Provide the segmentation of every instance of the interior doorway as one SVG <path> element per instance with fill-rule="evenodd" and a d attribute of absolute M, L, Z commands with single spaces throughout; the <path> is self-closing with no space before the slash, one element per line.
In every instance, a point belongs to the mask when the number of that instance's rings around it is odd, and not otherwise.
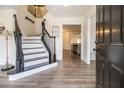
<path fill-rule="evenodd" d="M 63 59 L 74 58 L 75 59 L 79 59 L 80 60 L 81 59 L 80 55 L 81 57 L 81 25 L 63 25 Z"/>

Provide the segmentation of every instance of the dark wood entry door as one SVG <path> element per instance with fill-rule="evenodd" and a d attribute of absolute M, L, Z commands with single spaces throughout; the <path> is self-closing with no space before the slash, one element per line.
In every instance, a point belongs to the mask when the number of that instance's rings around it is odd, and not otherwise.
<path fill-rule="evenodd" d="M 100 87 L 111 88 L 109 87 L 116 88 L 120 88 L 124 87 L 124 6 L 116 5 L 110 5 L 112 6 L 106 5 L 101 5 L 96 7 L 96 87 Z"/>

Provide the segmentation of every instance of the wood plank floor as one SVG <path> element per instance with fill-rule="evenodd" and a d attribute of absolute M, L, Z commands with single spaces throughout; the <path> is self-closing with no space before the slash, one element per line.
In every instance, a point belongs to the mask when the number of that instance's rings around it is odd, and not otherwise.
<path fill-rule="evenodd" d="M 79 55 L 76 55 L 72 54 L 68 51 L 64 51 L 64 60 L 60 62 L 59 63 L 58 67 L 47 70 L 40 73 L 38 73 L 34 75 L 27 77 L 24 78 L 16 81 L 8 81 L 8 78 L 5 72 L 0 72 L 0 87 L 12 87 L 17 88 L 15 87 L 22 88 L 94 88 L 95 86 L 95 62 L 91 62 L 90 66 L 81 61 Z"/>

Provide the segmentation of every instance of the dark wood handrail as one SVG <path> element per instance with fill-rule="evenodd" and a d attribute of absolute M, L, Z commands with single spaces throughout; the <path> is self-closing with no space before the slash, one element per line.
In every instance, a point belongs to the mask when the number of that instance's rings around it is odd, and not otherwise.
<path fill-rule="evenodd" d="M 50 38 L 55 38 L 55 36 L 51 36 L 46 29 L 45 27 L 44 30 L 47 34 L 49 37 Z"/>
<path fill-rule="evenodd" d="M 55 41 L 56 37 L 55 36 L 51 36 L 48 32 L 45 27 L 45 23 L 46 19 L 45 18 L 42 22 L 42 40 L 45 46 L 49 53 L 49 58 L 50 56 L 49 60 L 51 64 L 51 61 L 56 62 L 56 53 L 55 48 L 56 50 L 55 45 L 56 45 Z M 54 39 L 54 49 L 53 53 L 54 51 L 53 55 L 53 59 L 51 58 L 52 54 L 50 49 L 50 45 L 49 47 L 47 43 L 45 40 L 45 37 L 46 33 L 47 35 L 50 39 Z"/>
<path fill-rule="evenodd" d="M 16 71 L 18 72 L 22 72 L 24 69 L 24 57 L 22 49 L 22 34 L 18 24 L 16 15 L 13 15 L 15 20 L 15 29 L 14 33 L 16 48 Z"/>
<path fill-rule="evenodd" d="M 19 28 L 16 15 L 14 14 L 13 16 L 15 20 L 15 31 L 21 34 L 20 28 Z"/>
<path fill-rule="evenodd" d="M 34 24 L 35 22 L 31 19 L 29 17 L 25 16 L 25 20 L 29 20 L 30 22 Z"/>
<path fill-rule="evenodd" d="M 42 34 L 44 34 L 44 30 L 46 32 L 50 39 L 51 38 L 55 38 L 55 36 L 51 36 L 48 32 L 45 27 L 45 23 L 46 19 L 45 18 L 42 22 Z"/>

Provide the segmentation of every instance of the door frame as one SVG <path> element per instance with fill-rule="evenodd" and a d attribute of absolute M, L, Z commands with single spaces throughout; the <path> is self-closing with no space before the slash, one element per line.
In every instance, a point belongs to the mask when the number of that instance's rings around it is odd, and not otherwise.
<path fill-rule="evenodd" d="M 62 50 L 62 55 L 63 55 L 63 41 L 64 43 L 63 38 L 64 29 L 63 26 L 66 25 L 81 25 L 81 29 L 80 27 L 81 33 L 81 50 L 80 59 L 80 61 L 82 56 L 83 56 L 82 52 L 83 54 L 82 49 L 83 44 L 82 39 L 83 39 L 82 36 L 82 32 L 83 34 L 82 29 L 82 24 L 77 24 L 73 23 L 75 24 L 62 24 L 62 35 L 61 33 L 62 37 L 61 35 L 62 39 L 61 38 L 62 42 L 62 48 L 61 52 Z M 65 58 L 62 56 L 62 60 L 63 59 Z"/>

